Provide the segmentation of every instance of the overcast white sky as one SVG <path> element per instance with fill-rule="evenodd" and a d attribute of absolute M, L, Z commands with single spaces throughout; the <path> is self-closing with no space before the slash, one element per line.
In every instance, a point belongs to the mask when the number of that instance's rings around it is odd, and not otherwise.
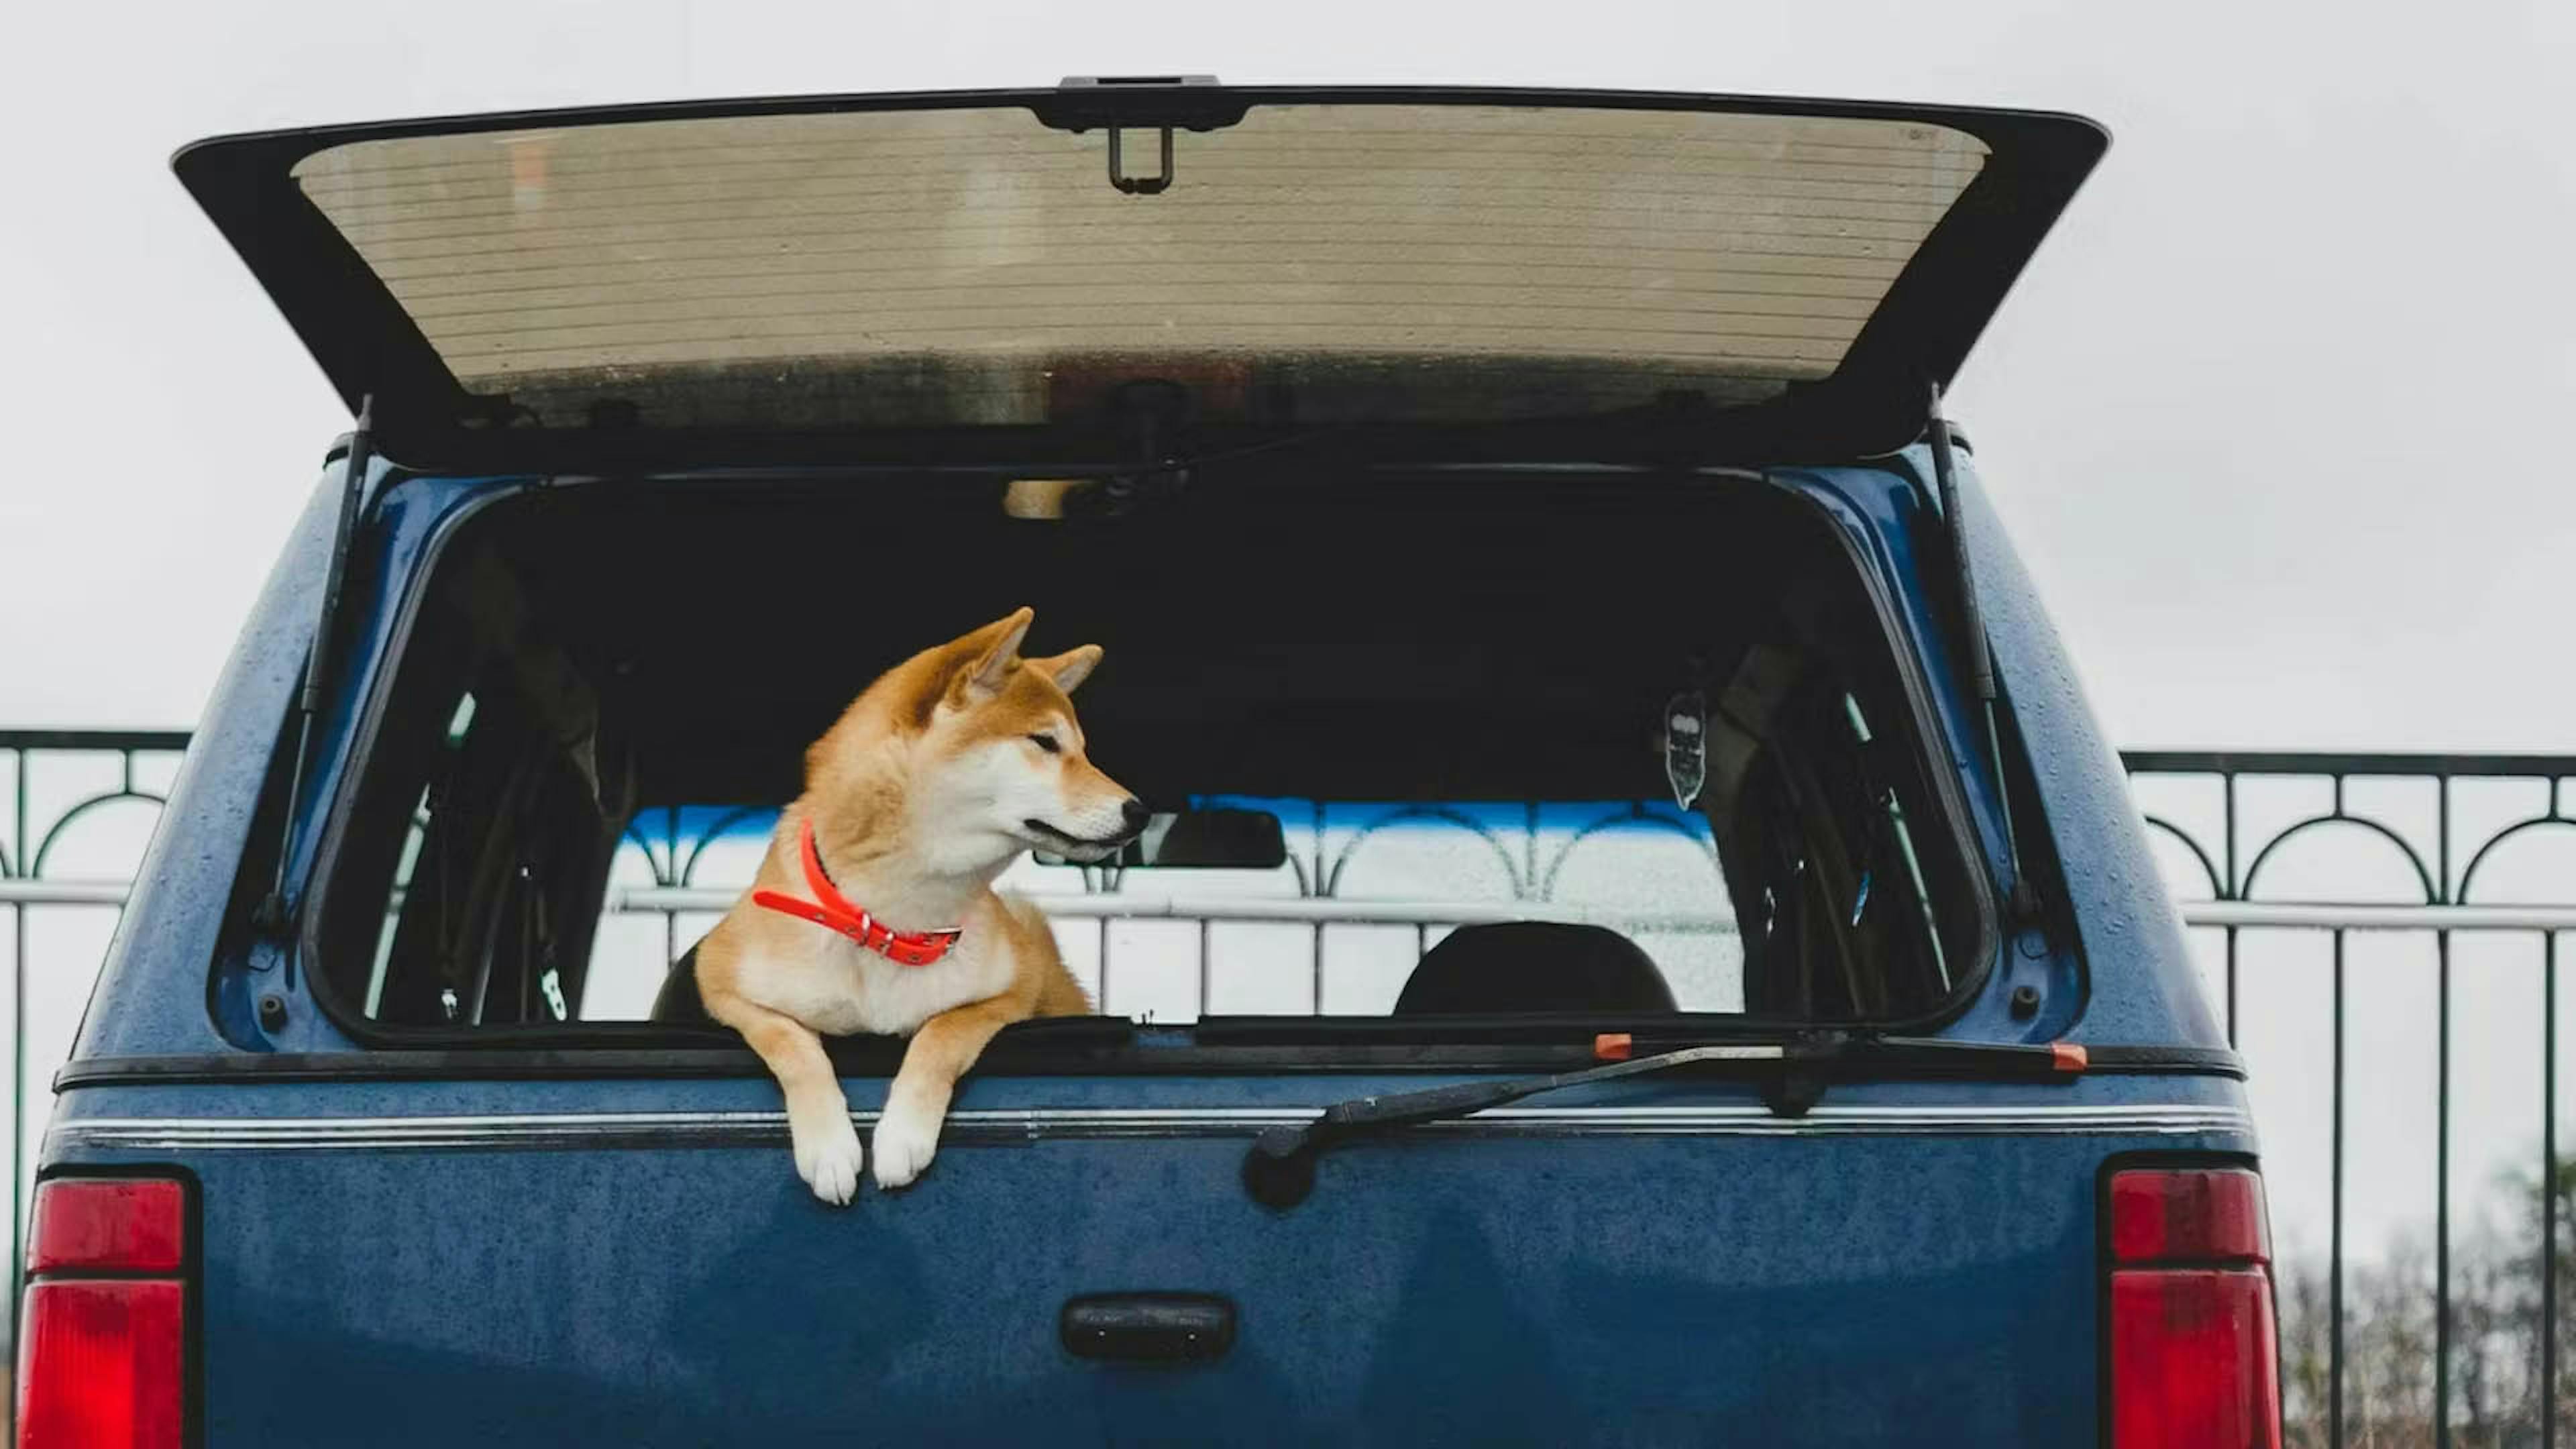
<path fill-rule="evenodd" d="M 175 145 L 226 130 L 492 108 L 727 94 L 1047 83 L 1066 73 L 1212 71 L 1229 80 L 1471 81 L 1759 91 L 2063 107 L 2107 121 L 2116 146 L 1973 357 L 1955 405 L 2120 744 L 2548 748 L 2576 745 L 2569 566 L 2576 561 L 2576 465 L 2560 444 L 2576 395 L 2576 149 L 2567 144 L 2576 8 L 2559 0 L 2418 4 L 1720 4 L 1125 4 L 491 3 L 385 6 L 236 0 L 220 6 L 18 6 L 0 60 L 0 142 L 13 198 L 0 237 L 0 405 L 13 455 L 0 509 L 0 723 L 188 725 L 343 413 L 314 368 L 165 170 Z"/>
<path fill-rule="evenodd" d="M 19 5 L 0 51 L 0 406 L 10 458 L 0 489 L 0 724 L 190 725 L 344 413 L 292 338 L 165 169 L 174 146 L 228 130 L 496 108 L 740 94 L 1050 83 L 1065 74 L 1212 71 L 1231 81 L 1451 81 L 1751 91 L 2060 107 L 2106 121 L 2116 145 L 1974 356 L 1954 404 L 2120 745 L 2576 750 L 2576 465 L 2562 441 L 2576 396 L 2576 148 L 2569 144 L 2576 7 L 2562 0 L 2449 3 L 1935 3 L 1231 4 L 488 3 L 388 6 L 235 0 L 221 5 Z M 2530 1011 L 2518 995 L 2489 1006 L 2500 1032 Z M 2389 1033 L 2422 1020 L 2420 1002 L 2393 1002 Z"/>

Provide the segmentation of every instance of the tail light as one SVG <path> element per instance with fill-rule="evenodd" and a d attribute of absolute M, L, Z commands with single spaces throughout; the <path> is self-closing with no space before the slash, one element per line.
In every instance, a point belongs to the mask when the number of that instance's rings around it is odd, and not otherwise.
<path fill-rule="evenodd" d="M 169 1178 L 49 1178 L 36 1188 L 17 1344 L 16 1419 L 19 1449 L 178 1449 L 183 1437 L 190 1212 L 185 1185 Z"/>
<path fill-rule="evenodd" d="M 2110 1180 L 2107 1202 L 2110 1401 L 2113 1449 L 2277 1449 L 2281 1444 L 2277 1337 L 2262 1189 L 2256 1172 L 2233 1166 L 2143 1168 L 2117 1171 Z"/>

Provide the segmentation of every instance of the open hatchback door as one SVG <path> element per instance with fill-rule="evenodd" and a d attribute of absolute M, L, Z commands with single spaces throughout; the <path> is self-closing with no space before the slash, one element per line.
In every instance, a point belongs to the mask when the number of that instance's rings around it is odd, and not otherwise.
<path fill-rule="evenodd" d="M 1945 383 L 2106 141 L 2090 121 L 2059 114 L 1676 94 L 1429 88 L 1235 88 L 1190 78 L 1069 82 L 1058 89 L 712 102 L 396 122 L 213 139 L 180 152 L 176 171 L 255 272 L 351 407 L 372 396 L 378 446 L 409 465 L 666 466 L 833 458 L 1127 461 L 1179 431 L 1217 447 L 1321 428 L 1363 430 L 1397 454 L 1816 459 L 1884 454 L 1920 436 L 1930 386 Z"/>

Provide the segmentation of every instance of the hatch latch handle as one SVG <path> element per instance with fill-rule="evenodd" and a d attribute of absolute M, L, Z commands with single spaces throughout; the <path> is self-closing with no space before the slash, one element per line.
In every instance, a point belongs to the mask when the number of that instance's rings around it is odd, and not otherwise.
<path fill-rule="evenodd" d="M 1173 128 L 1167 125 L 1156 128 L 1159 136 L 1159 173 L 1148 176 L 1129 175 L 1123 165 L 1122 140 L 1126 127 L 1114 124 L 1107 127 L 1107 168 L 1110 181 L 1120 192 L 1131 195 L 1156 195 L 1168 189 L 1174 176 L 1174 149 Z"/>
<path fill-rule="evenodd" d="M 1041 125 L 1080 134 L 1096 129 L 1107 131 L 1107 177 L 1119 192 L 1129 195 L 1157 195 L 1168 189 L 1174 178 L 1175 129 L 1209 133 L 1241 123 L 1250 102 L 1223 87 L 1213 75 L 1068 77 L 1054 92 L 1034 98 L 1030 105 Z M 1156 131 L 1159 156 L 1159 171 L 1146 175 L 1129 175 L 1124 164 L 1124 131 Z"/>

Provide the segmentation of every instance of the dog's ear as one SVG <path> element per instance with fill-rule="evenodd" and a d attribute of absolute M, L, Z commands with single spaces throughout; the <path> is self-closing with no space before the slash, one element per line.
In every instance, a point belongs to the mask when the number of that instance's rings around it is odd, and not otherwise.
<path fill-rule="evenodd" d="M 1047 676 L 1068 696 L 1089 676 L 1103 657 L 1103 649 L 1097 644 L 1082 646 L 1060 655 L 1047 658 L 1024 660 L 1027 666 Z"/>
<path fill-rule="evenodd" d="M 952 647 L 954 657 L 963 662 L 951 676 L 947 695 L 961 703 L 967 698 L 988 697 L 1000 690 L 1034 619 L 1033 610 L 1024 606 L 1012 614 L 958 640 Z"/>

